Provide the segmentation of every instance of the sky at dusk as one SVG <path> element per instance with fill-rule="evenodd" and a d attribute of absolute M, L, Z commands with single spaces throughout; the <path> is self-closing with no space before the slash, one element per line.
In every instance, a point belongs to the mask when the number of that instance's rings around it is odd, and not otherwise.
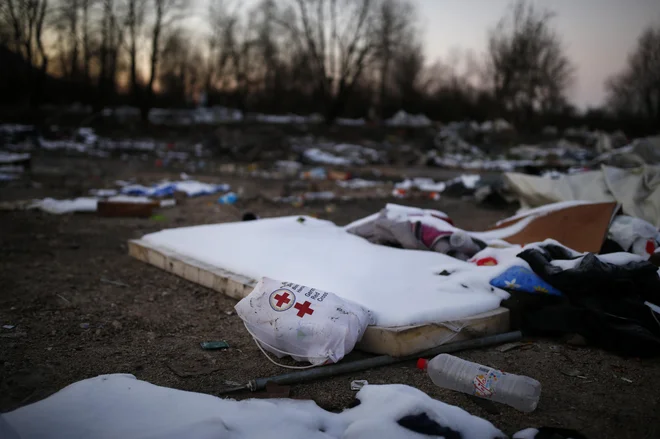
<path fill-rule="evenodd" d="M 568 54 L 576 66 L 576 80 L 570 94 L 571 100 L 580 107 L 600 105 L 605 97 L 604 83 L 606 78 L 624 68 L 628 52 L 635 46 L 637 38 L 645 27 L 654 23 L 660 25 L 660 0 L 534 0 L 535 5 L 555 11 L 553 26 L 561 37 Z M 471 51 L 479 58 L 485 53 L 489 28 L 493 27 L 511 4 L 509 0 L 413 0 L 417 6 L 420 23 L 423 29 L 427 57 L 431 60 L 438 57 L 446 59 L 454 51 Z"/>
<path fill-rule="evenodd" d="M 623 69 L 629 52 L 634 48 L 638 37 L 645 28 L 652 24 L 660 26 L 660 0 L 531 0 L 540 8 L 554 11 L 556 15 L 551 24 L 560 36 L 569 57 L 576 66 L 576 78 L 570 93 L 571 101 L 580 108 L 602 105 L 605 97 L 604 84 L 607 78 Z M 479 61 L 486 52 L 488 34 L 512 4 L 512 0 L 410 0 L 416 6 L 428 63 L 439 60 L 446 62 L 459 54 L 471 52 Z M 199 25 L 203 28 L 208 9 L 208 1 L 224 1 L 220 0 L 193 0 L 193 13 Z M 247 9 L 259 0 L 237 0 Z"/>

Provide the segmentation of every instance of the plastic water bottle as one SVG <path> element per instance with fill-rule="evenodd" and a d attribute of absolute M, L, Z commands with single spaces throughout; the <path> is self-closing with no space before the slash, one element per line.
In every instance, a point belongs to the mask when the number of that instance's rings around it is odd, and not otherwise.
<path fill-rule="evenodd" d="M 518 410 L 525 412 L 531 412 L 535 410 L 539 401 L 541 390 L 541 383 L 529 377 L 505 373 L 501 371 L 464 360 L 448 354 L 441 354 L 430 360 L 418 359 L 417 368 L 426 370 L 434 384 L 440 387 L 473 395 L 482 398 L 506 404 Z"/>

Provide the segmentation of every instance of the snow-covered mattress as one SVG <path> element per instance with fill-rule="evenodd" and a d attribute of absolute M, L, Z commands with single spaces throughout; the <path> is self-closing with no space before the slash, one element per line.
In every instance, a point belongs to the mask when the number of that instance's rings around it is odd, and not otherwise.
<path fill-rule="evenodd" d="M 292 216 L 254 221 L 199 226 L 165 230 L 143 236 L 142 241 L 217 268 L 254 279 L 264 276 L 297 283 L 332 292 L 362 305 L 372 311 L 377 326 L 391 327 L 435 323 L 460 319 L 496 309 L 507 293 L 490 286 L 489 281 L 506 267 L 479 267 L 435 252 L 397 249 L 373 244 L 349 233 L 331 222 L 305 217 Z"/>

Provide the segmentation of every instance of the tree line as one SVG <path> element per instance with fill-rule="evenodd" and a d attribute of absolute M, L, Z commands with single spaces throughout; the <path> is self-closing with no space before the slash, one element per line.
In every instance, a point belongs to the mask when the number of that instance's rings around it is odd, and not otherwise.
<path fill-rule="evenodd" d="M 154 106 L 185 106 L 202 101 L 209 105 L 224 105 L 247 111 L 278 113 L 320 113 L 329 123 L 339 116 L 384 118 L 401 109 L 440 120 L 483 119 L 502 117 L 524 127 L 573 120 L 578 116 L 568 97 L 576 69 L 553 25 L 553 12 L 536 7 L 531 1 L 516 0 L 489 31 L 486 55 L 480 59 L 470 55 L 432 63 L 425 55 L 417 12 L 411 0 L 262 0 L 248 8 L 240 1 L 210 1 L 202 14 L 193 11 L 186 0 L 2 0 L 0 8 L 0 103 L 16 105 L 22 103 L 36 109 L 43 102 L 83 102 L 99 109 L 109 105 L 125 104 L 138 107 L 144 120 Z M 586 114 L 593 121 L 631 120 L 660 127 L 660 26 L 643 31 L 625 69 L 607 81 L 607 107 Z"/>

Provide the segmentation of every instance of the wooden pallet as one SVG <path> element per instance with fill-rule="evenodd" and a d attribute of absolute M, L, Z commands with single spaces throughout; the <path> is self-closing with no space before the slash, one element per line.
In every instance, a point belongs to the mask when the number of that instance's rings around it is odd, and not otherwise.
<path fill-rule="evenodd" d="M 357 348 L 366 352 L 396 356 L 410 355 L 445 343 L 507 332 L 510 328 L 509 313 L 507 309 L 501 307 L 494 310 L 456 321 L 405 327 L 389 327 L 369 326 Z M 181 277 L 192 282 L 212 289 L 238 300 L 248 295 L 253 289 L 258 281 L 202 262 L 141 240 L 131 240 L 128 244 L 130 256 Z"/>

